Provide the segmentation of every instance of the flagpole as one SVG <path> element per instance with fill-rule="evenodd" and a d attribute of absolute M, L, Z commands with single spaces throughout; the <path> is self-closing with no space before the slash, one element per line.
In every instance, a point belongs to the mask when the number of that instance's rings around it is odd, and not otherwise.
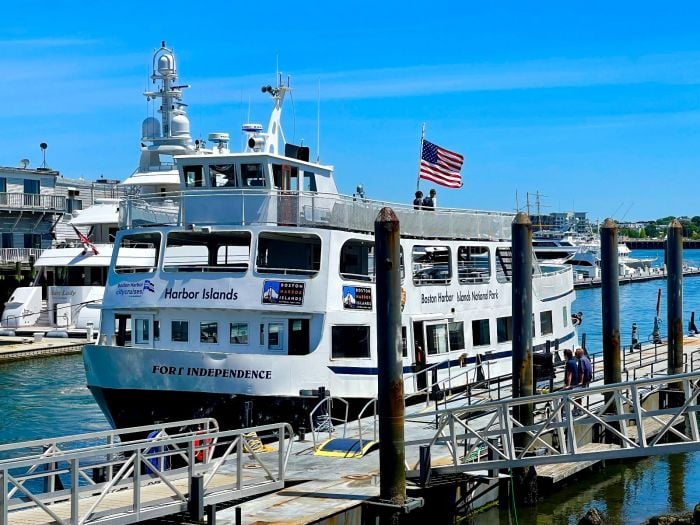
<path fill-rule="evenodd" d="M 425 123 L 422 124 L 421 132 L 421 136 L 419 152 L 419 158 L 418 169 L 417 182 L 416 191 L 420 190 L 419 189 L 420 179 L 420 165 L 422 157 L 422 152 L 425 130 Z"/>

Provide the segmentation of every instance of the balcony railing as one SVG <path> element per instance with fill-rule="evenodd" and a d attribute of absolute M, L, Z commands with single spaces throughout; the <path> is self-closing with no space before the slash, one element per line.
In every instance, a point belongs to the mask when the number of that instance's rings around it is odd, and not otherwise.
<path fill-rule="evenodd" d="M 470 239 L 510 239 L 514 214 L 497 212 L 440 208 L 434 211 L 416 210 L 410 205 L 361 199 L 342 195 L 292 191 L 247 189 L 225 190 L 193 190 L 152 197 L 128 197 L 120 206 L 120 227 L 125 228 L 156 225 L 170 225 L 193 228 L 207 226 L 232 226 L 256 224 L 329 228 L 369 233 L 374 233 L 374 223 L 381 208 L 387 206 L 393 209 L 399 220 L 402 235 L 420 237 Z"/>
<path fill-rule="evenodd" d="M 66 211 L 66 198 L 63 196 L 20 193 L 0 193 L 0 209 L 26 210 L 62 212 Z"/>
<path fill-rule="evenodd" d="M 32 259 L 36 261 L 44 250 L 37 248 L 0 248 L 0 264 L 10 264 L 19 262 L 22 263 L 29 263 Z"/>

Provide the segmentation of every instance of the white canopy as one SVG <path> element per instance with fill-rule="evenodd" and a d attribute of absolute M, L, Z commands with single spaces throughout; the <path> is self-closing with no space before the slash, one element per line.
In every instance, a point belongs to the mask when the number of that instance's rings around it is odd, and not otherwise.
<path fill-rule="evenodd" d="M 70 223 L 77 227 L 84 226 L 90 226 L 98 224 L 118 224 L 118 199 L 109 199 L 111 200 L 98 201 L 91 206 L 81 211 L 77 216 L 70 220 Z"/>

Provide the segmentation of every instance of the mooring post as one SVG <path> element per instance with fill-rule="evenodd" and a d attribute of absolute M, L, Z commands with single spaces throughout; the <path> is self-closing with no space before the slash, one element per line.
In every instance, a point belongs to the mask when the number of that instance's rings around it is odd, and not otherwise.
<path fill-rule="evenodd" d="M 399 221 L 392 208 L 384 207 L 380 211 L 375 222 L 377 313 L 378 405 L 380 468 L 380 500 L 397 506 L 404 505 L 406 501 L 405 444 L 404 441 L 404 389 L 402 367 L 401 340 L 400 239 Z M 386 515 L 389 524 L 398 518 L 398 514 Z"/>
<path fill-rule="evenodd" d="M 667 346 L 668 358 L 668 374 L 683 374 L 683 324 L 682 315 L 683 274 L 682 270 L 683 260 L 682 226 L 678 220 L 674 218 L 669 225 L 666 244 L 667 260 L 667 294 L 668 298 L 667 307 L 667 315 L 668 337 Z M 673 383 L 668 386 L 675 390 L 682 390 L 682 383 Z M 682 403 L 682 399 L 676 399 L 674 404 Z"/>
<path fill-rule="evenodd" d="M 527 213 L 519 212 L 512 223 L 512 267 L 513 271 L 512 288 L 513 337 L 512 372 L 512 395 L 514 399 L 533 395 L 534 391 L 532 332 L 532 224 Z M 528 469 L 518 468 L 513 470 L 515 496 L 520 503 L 533 504 L 537 501 L 537 486 L 534 466 Z M 531 426 L 534 422 L 533 404 L 529 403 L 513 407 L 513 418 L 524 426 Z M 515 447 L 520 451 L 530 446 L 530 438 L 526 432 L 516 432 L 513 437 Z"/>
<path fill-rule="evenodd" d="M 601 248 L 601 285 L 602 307 L 602 324 L 604 371 L 604 384 L 620 383 L 621 379 L 620 332 L 619 299 L 618 234 L 617 226 L 612 219 L 606 218 L 600 230 Z"/>
<path fill-rule="evenodd" d="M 200 523 L 204 521 L 204 477 L 200 474 L 196 474 L 190 478 L 190 487 L 188 505 L 188 512 L 191 520 Z"/>
<path fill-rule="evenodd" d="M 513 329 L 512 379 L 513 398 L 531 396 L 534 390 L 533 372 L 532 321 L 532 226 L 529 216 L 525 213 L 519 211 L 512 224 L 512 264 L 513 268 L 512 291 Z M 532 404 L 527 404 L 514 408 L 514 417 L 525 426 L 532 425 L 534 421 Z M 526 434 L 520 432 L 515 435 L 517 447 L 523 448 L 527 445 Z"/>

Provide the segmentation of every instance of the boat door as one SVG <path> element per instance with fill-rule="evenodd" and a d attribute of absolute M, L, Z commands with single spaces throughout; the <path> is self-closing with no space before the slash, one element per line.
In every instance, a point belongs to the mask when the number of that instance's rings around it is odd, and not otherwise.
<path fill-rule="evenodd" d="M 133 341 L 134 346 L 139 346 L 151 348 L 153 347 L 153 314 L 135 314 L 132 320 L 134 334 Z"/>
<path fill-rule="evenodd" d="M 275 187 L 279 188 L 277 209 L 278 215 L 278 224 L 283 225 L 296 225 L 298 213 L 298 194 L 299 190 L 298 169 L 287 164 L 279 165 L 274 164 L 273 167 L 273 179 Z"/>
<path fill-rule="evenodd" d="M 414 351 L 414 363 L 419 364 L 420 352 L 422 351 L 424 355 L 423 366 L 430 366 L 438 363 L 442 360 L 446 359 L 449 351 L 449 338 L 448 323 L 447 319 L 431 319 L 433 320 L 417 321 L 413 321 Z M 418 390 L 425 388 L 426 385 L 432 382 L 434 372 L 431 371 L 430 375 L 422 374 L 416 374 L 416 386 Z"/>

